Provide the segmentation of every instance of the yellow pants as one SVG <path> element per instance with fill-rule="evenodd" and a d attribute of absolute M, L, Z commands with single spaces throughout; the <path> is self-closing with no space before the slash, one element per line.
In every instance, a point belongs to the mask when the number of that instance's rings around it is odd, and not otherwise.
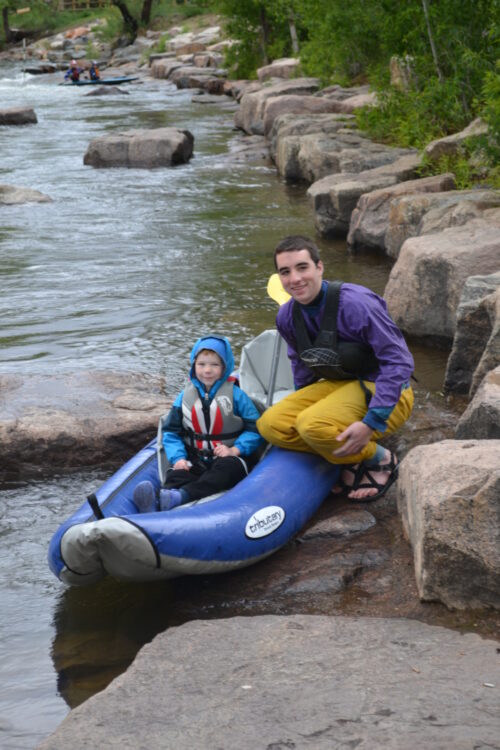
<path fill-rule="evenodd" d="M 332 381 L 322 380 L 299 390 L 266 410 L 256 423 L 260 434 L 270 443 L 286 449 L 320 454 L 328 461 L 335 464 L 354 464 L 372 458 L 376 450 L 378 439 L 399 429 L 409 417 L 413 408 L 414 396 L 411 387 L 403 390 L 399 400 L 387 421 L 387 429 L 383 434 L 375 430 L 370 440 L 360 453 L 344 457 L 337 457 L 332 454 L 343 444 L 335 439 L 352 423 L 363 419 L 367 411 L 365 395 L 358 381 Z M 365 385 L 374 394 L 375 384 L 365 380 Z"/>

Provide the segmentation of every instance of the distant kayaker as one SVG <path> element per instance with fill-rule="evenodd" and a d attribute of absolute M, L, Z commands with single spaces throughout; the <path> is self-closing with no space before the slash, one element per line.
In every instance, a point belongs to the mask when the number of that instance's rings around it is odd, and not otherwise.
<path fill-rule="evenodd" d="M 379 439 L 398 430 L 411 415 L 414 397 L 410 384 L 414 363 L 402 334 L 388 314 L 385 301 L 366 287 L 349 283 L 329 283 L 323 280 L 323 266 L 317 246 L 311 239 L 301 236 L 289 236 L 279 243 L 274 254 L 275 266 L 283 287 L 292 298 L 280 307 L 276 321 L 277 329 L 288 345 L 296 391 L 267 410 L 257 422 L 259 432 L 270 443 L 292 450 L 318 453 L 331 463 L 345 465 L 339 484 L 352 500 L 369 502 L 382 496 L 397 477 L 397 456 L 377 443 Z"/>
<path fill-rule="evenodd" d="M 97 61 L 93 60 L 92 59 L 91 65 L 89 69 L 89 76 L 90 80 L 96 80 L 94 81 L 100 80 L 100 74 L 99 69 L 97 63 Z"/>
<path fill-rule="evenodd" d="M 64 76 L 64 80 L 69 79 L 74 82 L 79 81 L 81 73 L 83 72 L 83 68 L 80 68 L 75 60 L 71 60 L 70 65 Z"/>
<path fill-rule="evenodd" d="M 258 433 L 256 423 L 259 413 L 249 396 L 234 383 L 230 377 L 234 367 L 234 359 L 229 341 L 226 337 L 209 336 L 198 339 L 191 352 L 189 382 L 177 397 L 168 415 L 161 420 L 163 428 L 162 442 L 170 467 L 168 471 L 164 489 L 157 491 L 150 481 L 139 482 L 132 497 L 139 511 L 169 510 L 181 504 L 229 489 L 245 477 L 257 461 L 256 451 L 264 442 Z"/>

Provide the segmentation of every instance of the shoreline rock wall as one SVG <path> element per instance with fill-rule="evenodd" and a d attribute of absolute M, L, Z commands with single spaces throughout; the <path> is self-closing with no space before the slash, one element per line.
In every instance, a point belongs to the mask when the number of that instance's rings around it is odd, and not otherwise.
<path fill-rule="evenodd" d="M 246 132 L 266 134 L 271 155 L 280 176 L 288 182 L 307 183 L 319 235 L 346 237 L 351 252 L 359 248 L 381 250 L 395 260 L 384 294 L 391 315 L 405 334 L 453 347 L 445 382 L 448 391 L 468 391 L 475 398 L 457 425 L 456 439 L 412 448 L 405 457 L 398 485 L 398 505 L 406 535 L 414 551 L 416 580 L 422 600 L 439 600 L 451 608 L 492 607 L 500 610 L 500 557 L 500 517 L 497 512 L 500 423 L 500 304 L 498 276 L 500 272 L 500 191 L 485 188 L 459 192 L 453 174 L 420 177 L 421 155 L 412 150 L 392 149 L 368 141 L 357 131 L 353 120 L 310 105 L 324 93 L 320 91 L 289 94 L 294 82 L 287 79 L 286 83 L 244 94 L 234 123 Z M 433 159 L 443 153 L 455 153 L 469 133 L 484 132 L 482 124 L 474 123 L 461 134 L 430 144 L 427 157 Z M 483 473 L 471 490 L 471 471 L 477 471 L 481 458 Z M 476 278 L 479 286 L 469 303 L 466 294 Z M 458 495 L 465 493 L 463 513 L 458 513 Z M 454 523 L 443 523 L 444 508 L 448 516 Z M 435 500 L 442 487 L 442 502 Z"/>

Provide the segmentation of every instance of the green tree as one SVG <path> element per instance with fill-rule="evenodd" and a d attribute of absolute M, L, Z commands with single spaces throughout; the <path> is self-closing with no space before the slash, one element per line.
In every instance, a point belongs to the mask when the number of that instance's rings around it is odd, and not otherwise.
<path fill-rule="evenodd" d="M 111 0 L 112 4 L 118 9 L 123 19 L 124 31 L 132 42 L 137 36 L 139 25 L 138 21 L 129 9 L 125 0 Z"/>
<path fill-rule="evenodd" d="M 16 12 L 17 9 L 20 8 L 23 3 L 19 0 L 0 0 L 0 5 L 2 17 L 2 25 L 4 38 L 6 43 L 12 43 L 18 41 L 16 32 L 12 30 L 10 26 L 9 15 Z"/>
<path fill-rule="evenodd" d="M 488 92 L 494 89 L 495 64 L 500 57 L 500 0 L 359 0 L 218 0 L 217 8 L 228 18 L 228 32 L 240 42 L 232 48 L 228 62 L 235 65 L 238 73 L 247 77 L 255 76 L 255 69 L 270 59 L 299 49 L 302 68 L 306 74 L 320 77 L 324 84 L 336 82 L 346 84 L 369 82 L 378 93 L 379 107 L 361 115 L 360 124 L 384 140 L 419 146 L 430 138 L 459 130 L 483 109 L 485 98 L 484 83 L 489 81 Z M 389 62 L 394 55 L 408 62 L 411 73 L 406 91 L 391 86 Z M 490 94 L 488 112 L 492 112 L 492 98 Z"/>
<path fill-rule="evenodd" d="M 302 4 L 299 0 L 217 0 L 215 8 L 227 18 L 226 27 L 229 34 L 237 41 L 228 54 L 228 64 L 233 67 L 237 74 L 246 77 L 253 77 L 257 68 L 280 56 L 298 53 L 302 33 L 300 8 Z"/>
<path fill-rule="evenodd" d="M 308 38 L 301 51 L 302 65 L 307 73 L 320 76 L 326 82 L 349 83 L 367 81 L 378 91 L 380 104 L 378 111 L 372 111 L 362 121 L 364 126 L 377 130 L 379 136 L 412 145 L 418 145 L 429 137 L 455 131 L 465 125 L 481 109 L 479 100 L 485 74 L 494 70 L 495 63 L 500 54 L 500 0 L 421 0 L 381 0 L 377 3 L 366 0 L 303 0 L 302 21 Z M 412 74 L 408 90 L 402 93 L 390 86 L 389 62 L 393 55 L 410 61 Z"/>

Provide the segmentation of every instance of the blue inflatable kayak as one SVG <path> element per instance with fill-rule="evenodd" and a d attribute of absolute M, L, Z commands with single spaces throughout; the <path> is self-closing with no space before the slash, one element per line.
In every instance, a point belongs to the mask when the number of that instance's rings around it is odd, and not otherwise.
<path fill-rule="evenodd" d="M 272 448 L 245 479 L 223 495 L 204 499 L 168 511 L 139 514 L 132 501 L 133 490 L 139 482 L 148 479 L 159 487 L 156 441 L 152 441 L 108 480 L 93 496 L 94 512 L 87 501 L 58 529 L 51 541 L 48 556 L 51 569 L 60 580 L 71 585 L 82 586 L 95 583 L 107 574 L 124 581 L 148 581 L 190 574 L 218 573 L 248 566 L 272 554 L 299 532 L 319 507 L 338 477 L 338 468 L 315 455 Z"/>

